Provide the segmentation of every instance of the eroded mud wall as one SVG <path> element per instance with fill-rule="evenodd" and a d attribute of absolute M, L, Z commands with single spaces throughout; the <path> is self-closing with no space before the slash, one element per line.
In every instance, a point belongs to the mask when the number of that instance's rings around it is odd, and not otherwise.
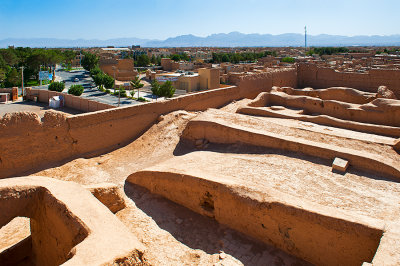
<path fill-rule="evenodd" d="M 0 178 L 26 174 L 73 158 L 95 156 L 123 146 L 134 140 L 154 124 L 159 116 L 176 110 L 197 111 L 220 107 L 232 101 L 247 97 L 254 97 L 263 91 L 270 91 L 272 86 L 289 86 L 296 87 L 297 78 L 295 69 L 286 69 L 248 76 L 241 79 L 239 86 L 226 87 L 182 96 L 169 100 L 99 111 L 67 117 L 50 111 L 42 120 L 37 115 L 29 113 L 8 114 L 0 119 L 0 135 L 3 139 L 0 143 Z M 48 101 L 49 97 L 57 95 L 55 92 L 41 91 L 35 96 L 33 90 L 29 97 L 37 97 L 39 101 L 44 102 Z M 74 105 L 74 99 L 79 97 L 67 95 L 66 102 Z"/>
<path fill-rule="evenodd" d="M 377 92 L 378 87 L 382 85 L 386 86 L 395 93 L 397 98 L 400 98 L 400 70 L 387 70 L 373 69 L 366 73 L 354 73 L 338 72 L 333 69 L 324 67 L 319 67 L 313 64 L 299 64 L 297 68 L 298 87 L 311 87 L 316 89 L 320 89 L 332 87 L 348 87 L 370 92 Z"/>
<path fill-rule="evenodd" d="M 139 136 L 153 124 L 160 115 L 177 110 L 185 110 L 189 111 L 204 110 L 208 108 L 221 106 L 239 98 L 239 88 L 234 86 L 179 97 L 166 101 L 162 101 L 133 106 L 105 110 L 68 117 L 56 112 L 47 112 L 42 120 L 38 115 L 31 113 L 20 113 L 8 114 L 0 119 L 0 134 L 2 138 L 0 145 L 0 178 L 25 174 L 33 170 L 40 169 L 62 161 L 79 157 L 87 157 L 97 155 L 125 145 Z"/>
<path fill-rule="evenodd" d="M 297 72 L 294 68 L 292 69 L 282 69 L 256 74 L 244 76 L 238 79 L 237 84 L 240 89 L 241 97 L 244 98 L 255 98 L 260 92 L 267 91 L 271 90 L 272 86 L 276 86 L 283 87 L 283 86 L 297 88 Z"/>

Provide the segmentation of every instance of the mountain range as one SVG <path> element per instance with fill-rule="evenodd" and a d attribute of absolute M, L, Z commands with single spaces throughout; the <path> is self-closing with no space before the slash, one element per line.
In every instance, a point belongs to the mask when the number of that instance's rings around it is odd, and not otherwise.
<path fill-rule="evenodd" d="M 12 45 L 19 47 L 45 47 L 49 48 L 66 47 L 102 47 L 109 46 L 122 47 L 134 45 L 139 45 L 143 47 L 240 47 L 255 47 L 260 46 L 267 47 L 304 46 L 304 35 L 300 34 L 290 33 L 277 35 L 265 34 L 245 34 L 237 32 L 232 32 L 227 34 L 223 33 L 210 35 L 206 37 L 202 37 L 191 35 L 183 35 L 162 40 L 155 40 L 135 38 L 121 38 L 104 40 L 92 39 L 79 39 L 73 40 L 67 39 L 45 38 L 26 38 L 22 39 L 16 38 L 11 38 L 0 40 L 0 47 L 6 47 Z M 356 36 L 347 36 L 322 34 L 320 35 L 307 35 L 307 46 L 400 46 L 400 34 L 384 36 L 376 35 L 368 36 L 364 35 Z"/>

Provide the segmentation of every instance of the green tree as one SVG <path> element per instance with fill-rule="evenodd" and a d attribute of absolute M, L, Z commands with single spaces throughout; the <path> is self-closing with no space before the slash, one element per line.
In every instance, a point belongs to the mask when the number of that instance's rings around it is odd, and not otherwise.
<path fill-rule="evenodd" d="M 109 89 L 113 88 L 114 84 L 114 79 L 110 76 L 102 72 L 100 72 L 98 73 L 92 77 L 97 87 L 98 86 L 104 85 L 105 88 Z"/>
<path fill-rule="evenodd" d="M 229 54 L 223 54 L 221 58 L 221 62 L 229 62 L 230 60 L 229 56 L 227 55 Z"/>
<path fill-rule="evenodd" d="M 156 64 L 157 62 L 157 60 L 154 54 L 153 54 L 150 61 L 152 64 Z"/>
<path fill-rule="evenodd" d="M 63 52 L 62 55 L 64 63 L 68 65 L 71 65 L 73 60 L 74 60 L 76 56 L 76 52 L 71 50 L 67 50 Z"/>
<path fill-rule="evenodd" d="M 11 68 L 7 74 L 6 75 L 5 83 L 5 87 L 9 87 L 20 86 L 22 78 L 21 77 L 21 73 L 15 68 Z"/>
<path fill-rule="evenodd" d="M 175 92 L 176 89 L 173 86 L 171 81 L 167 81 L 161 85 L 158 84 L 158 82 L 154 84 L 154 82 L 153 81 L 152 90 L 153 94 L 159 97 L 165 97 L 169 98 L 173 96 Z"/>
<path fill-rule="evenodd" d="M 7 49 L 2 49 L 0 52 L 4 60 L 6 61 L 7 65 L 12 66 L 16 66 L 18 64 L 19 60 L 13 48 L 9 48 Z"/>
<path fill-rule="evenodd" d="M 157 80 L 154 80 L 151 84 L 151 90 L 153 95 L 159 96 L 160 92 L 160 85 Z"/>
<path fill-rule="evenodd" d="M 64 90 L 65 86 L 66 85 L 62 82 L 54 82 L 49 85 L 48 90 L 53 91 L 62 92 Z"/>
<path fill-rule="evenodd" d="M 84 68 L 85 69 L 89 71 L 95 67 L 98 63 L 98 61 L 99 59 L 97 55 L 90 53 L 84 53 L 84 56 L 81 62 L 81 63 Z"/>
<path fill-rule="evenodd" d="M 142 54 L 140 55 L 139 55 L 136 62 L 135 61 L 136 65 L 136 66 L 141 67 L 145 67 L 149 65 L 150 64 L 150 60 L 148 56 L 146 54 Z"/>
<path fill-rule="evenodd" d="M 0 87 L 4 86 L 3 85 L 4 80 L 5 82 L 6 76 L 6 69 L 2 68 L 0 68 Z"/>
<path fill-rule="evenodd" d="M 71 94 L 77 96 L 83 95 L 82 94 L 84 90 L 84 87 L 81 85 L 72 85 L 68 90 L 68 94 Z"/>
<path fill-rule="evenodd" d="M 295 61 L 295 59 L 291 57 L 286 57 L 284 58 L 280 61 L 287 63 L 294 63 Z"/>
<path fill-rule="evenodd" d="M 103 84 L 106 89 L 109 89 L 113 88 L 114 84 L 114 79 L 110 76 L 106 74 L 103 74 Z"/>
<path fill-rule="evenodd" d="M 131 85 L 133 89 L 133 93 L 136 88 L 138 91 L 138 97 L 136 98 L 139 98 L 140 88 L 141 88 L 145 85 L 144 84 L 140 82 L 140 80 L 139 76 L 136 76 L 135 79 L 130 82 Z"/>
<path fill-rule="evenodd" d="M 90 70 L 90 75 L 93 77 L 100 73 L 102 73 L 102 71 L 98 65 L 95 66 L 95 67 Z"/>
<path fill-rule="evenodd" d="M 173 61 L 177 61 L 176 62 L 181 60 L 181 58 L 179 54 L 175 54 L 171 55 L 170 59 L 172 59 Z"/>

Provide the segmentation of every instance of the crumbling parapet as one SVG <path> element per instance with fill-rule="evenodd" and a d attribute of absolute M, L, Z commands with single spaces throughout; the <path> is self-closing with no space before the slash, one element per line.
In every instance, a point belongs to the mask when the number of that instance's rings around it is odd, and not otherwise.
<path fill-rule="evenodd" d="M 38 265 L 99 265 L 112 264 L 116 262 L 121 263 L 127 261 L 131 264 L 146 264 L 144 256 L 144 247 L 109 210 L 96 199 L 88 190 L 73 182 L 66 182 L 44 177 L 36 177 L 32 176 L 6 179 L 0 180 L 0 227 L 4 226 L 17 216 L 30 218 L 31 222 L 32 253 L 31 260 Z M 1 265 L 2 254 L 0 254 L 0 263 Z"/>

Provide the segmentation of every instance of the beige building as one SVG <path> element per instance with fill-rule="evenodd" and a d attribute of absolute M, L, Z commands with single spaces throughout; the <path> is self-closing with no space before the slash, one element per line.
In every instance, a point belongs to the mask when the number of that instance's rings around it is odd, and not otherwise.
<path fill-rule="evenodd" d="M 184 90 L 187 92 L 199 91 L 204 90 L 219 88 L 220 86 L 219 73 L 219 69 L 206 68 L 198 69 L 198 73 L 190 72 L 181 72 L 157 73 L 155 72 L 149 73 L 148 77 L 152 80 L 156 79 L 159 83 L 163 83 L 167 81 L 171 81 L 174 87 L 179 90 Z"/>
<path fill-rule="evenodd" d="M 99 65 L 100 69 L 107 74 L 113 77 L 115 74 L 115 79 L 121 81 L 129 81 L 134 79 L 139 73 L 134 69 L 134 59 L 120 59 L 116 57 L 110 53 L 100 53 Z"/>
<path fill-rule="evenodd" d="M 176 62 L 169 58 L 162 58 L 161 61 L 161 65 L 163 70 L 165 71 L 169 71 L 182 70 L 189 71 L 194 69 L 194 63 L 184 61 Z"/>

